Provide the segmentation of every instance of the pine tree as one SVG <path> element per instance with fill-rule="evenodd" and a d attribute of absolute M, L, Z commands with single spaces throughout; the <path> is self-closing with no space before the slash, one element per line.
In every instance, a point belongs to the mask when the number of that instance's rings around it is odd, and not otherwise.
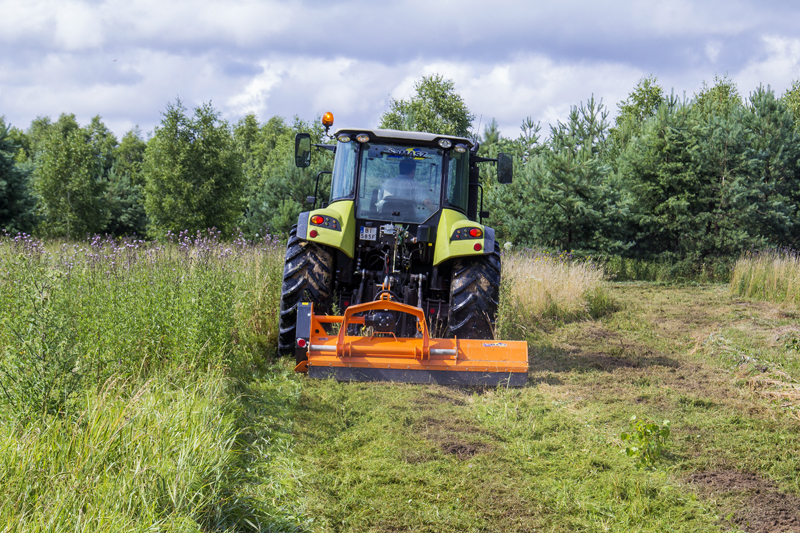
<path fill-rule="evenodd" d="M 42 217 L 41 229 L 46 235 L 73 238 L 82 238 L 86 235 L 103 231 L 109 218 L 105 199 L 106 181 L 102 177 L 101 162 L 85 131 L 80 128 L 66 127 L 52 129 L 39 144 L 33 182 L 35 191 L 40 200 L 39 212 Z"/>
<path fill-rule="evenodd" d="M 146 144 L 142 139 L 140 131 L 137 127 L 126 133 L 119 144 L 113 151 L 113 164 L 107 175 L 108 182 L 107 197 L 110 213 L 110 217 L 106 231 L 116 236 L 127 235 L 137 235 L 142 236 L 146 235 L 148 220 L 144 205 L 144 181 L 142 175 L 142 166 Z"/>
<path fill-rule="evenodd" d="M 146 148 L 142 171 L 145 179 L 145 207 L 150 223 L 149 231 L 156 235 L 171 231 L 189 230 L 193 232 L 214 227 L 226 233 L 232 230 L 241 213 L 242 173 L 240 156 L 235 150 L 231 130 L 209 103 L 196 108 L 192 117 L 187 116 L 183 106 L 178 99 L 175 104 L 168 104 L 161 123 Z"/>
<path fill-rule="evenodd" d="M 10 127 L 6 125 L 4 117 L 0 116 L 0 229 L 13 233 L 31 231 L 35 221 L 34 216 L 35 201 L 29 190 L 29 176 L 31 168 L 30 164 L 18 164 L 15 160 L 18 148 L 10 136 Z"/>
<path fill-rule="evenodd" d="M 800 202 L 800 135 L 795 127 L 794 118 L 786 100 L 776 98 L 772 89 L 760 87 L 749 96 L 749 104 L 740 119 L 747 136 L 745 158 L 748 164 L 750 194 L 748 202 L 757 206 L 749 223 L 751 233 L 763 236 L 771 245 L 799 247 L 800 243 L 800 212 L 797 207 Z"/>

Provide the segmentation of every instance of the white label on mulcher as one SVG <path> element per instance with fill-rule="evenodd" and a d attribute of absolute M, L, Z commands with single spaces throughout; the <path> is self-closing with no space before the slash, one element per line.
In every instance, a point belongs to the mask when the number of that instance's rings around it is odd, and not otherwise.
<path fill-rule="evenodd" d="M 371 227 L 373 228 L 361 226 L 360 229 L 360 240 L 366 240 L 377 241 L 377 228 Z"/>
<path fill-rule="evenodd" d="M 486 347 L 505 347 L 508 345 L 507 344 L 497 342 L 499 343 L 484 343 L 483 346 Z"/>

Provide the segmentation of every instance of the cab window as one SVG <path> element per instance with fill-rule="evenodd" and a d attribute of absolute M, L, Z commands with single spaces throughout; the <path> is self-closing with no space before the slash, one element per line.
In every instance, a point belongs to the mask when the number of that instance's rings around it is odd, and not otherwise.
<path fill-rule="evenodd" d="M 353 142 L 344 143 L 339 141 L 337 146 L 332 179 L 330 202 L 343 199 L 352 199 L 354 190 L 355 176 L 357 143 Z"/>
<path fill-rule="evenodd" d="M 469 182 L 469 153 L 459 153 L 453 150 L 450 153 L 448 169 L 447 200 L 450 206 L 460 209 L 466 213 L 468 204 Z"/>

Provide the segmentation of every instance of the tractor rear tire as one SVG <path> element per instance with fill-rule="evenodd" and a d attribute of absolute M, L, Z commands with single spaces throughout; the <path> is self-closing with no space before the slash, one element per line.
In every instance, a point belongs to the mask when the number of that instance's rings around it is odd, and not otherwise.
<path fill-rule="evenodd" d="M 278 355 L 292 355 L 295 349 L 296 335 L 297 305 L 302 302 L 310 302 L 314 304 L 314 314 L 328 314 L 332 301 L 333 273 L 333 255 L 329 249 L 315 243 L 303 240 L 297 237 L 297 225 L 290 230 L 286 251 L 280 305 Z"/>
<path fill-rule="evenodd" d="M 477 257 L 467 257 L 456 259 L 453 266 L 450 293 L 450 301 L 448 323 L 448 337 L 455 337 L 465 339 L 493 339 L 497 312 L 499 304 L 499 297 L 501 274 L 501 265 L 498 247 L 493 253 Z"/>

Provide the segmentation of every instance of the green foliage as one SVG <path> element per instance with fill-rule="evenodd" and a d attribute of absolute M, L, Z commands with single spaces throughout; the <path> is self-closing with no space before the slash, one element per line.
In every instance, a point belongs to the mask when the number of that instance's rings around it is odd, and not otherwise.
<path fill-rule="evenodd" d="M 31 164 L 20 164 L 15 161 L 15 155 L 17 147 L 11 135 L 10 128 L 6 125 L 4 117 L 0 116 L 0 228 L 12 233 L 30 231 L 34 224 L 34 216 L 35 200 L 32 196 L 29 189 L 29 177 L 31 170 Z"/>
<path fill-rule="evenodd" d="M 670 421 L 665 419 L 661 425 L 651 422 L 640 421 L 634 414 L 629 423 L 629 430 L 620 435 L 621 440 L 626 443 L 625 454 L 637 460 L 637 466 L 644 467 L 653 467 L 661 458 L 666 448 L 667 441 L 670 436 Z"/>
<path fill-rule="evenodd" d="M 63 125 L 56 124 L 38 145 L 33 181 L 33 187 L 39 199 L 39 213 L 42 218 L 41 230 L 45 235 L 76 238 L 103 231 L 109 218 L 105 200 L 106 182 L 102 174 L 102 161 L 98 156 L 98 150 L 91 143 L 91 138 L 71 120 L 65 120 Z"/>
<path fill-rule="evenodd" d="M 145 181 L 145 207 L 152 233 L 158 235 L 185 230 L 192 232 L 215 227 L 226 233 L 231 232 L 241 213 L 241 195 L 243 185 L 241 159 L 234 147 L 233 137 L 227 123 L 219 119 L 219 115 L 208 102 L 196 108 L 192 117 L 187 116 L 183 106 L 178 99 L 175 104 L 168 104 L 160 126 L 156 128 L 154 137 L 147 143 L 142 170 Z"/>
<path fill-rule="evenodd" d="M 142 140 L 140 131 L 136 128 L 127 133 L 114 151 L 114 162 L 107 175 L 108 179 L 108 203 L 110 211 L 110 219 L 106 229 L 108 233 L 118 236 L 127 235 L 138 235 L 142 236 L 146 234 L 148 221 L 144 205 L 144 181 L 141 170 L 146 147 L 146 143 Z"/>
<path fill-rule="evenodd" d="M 640 79 L 633 91 L 629 94 L 628 98 L 618 104 L 619 114 L 615 119 L 615 124 L 618 127 L 626 123 L 637 125 L 641 124 L 648 118 L 654 116 L 658 109 L 664 103 L 664 97 L 663 90 L 657 83 L 657 78 L 653 75 Z"/>
<path fill-rule="evenodd" d="M 700 114 L 707 115 L 715 113 L 721 113 L 726 114 L 743 105 L 735 83 L 726 75 L 721 78 L 715 76 L 714 81 L 714 85 L 710 87 L 704 81 L 699 93 L 695 94 L 695 107 Z"/>
<path fill-rule="evenodd" d="M 800 80 L 795 80 L 793 83 L 791 88 L 787 90 L 782 99 L 792 114 L 795 122 L 795 124 L 800 124 Z"/>
<path fill-rule="evenodd" d="M 311 208 L 306 202 L 306 197 L 314 194 L 317 174 L 322 170 L 330 170 L 332 166 L 331 152 L 316 150 L 312 151 L 312 165 L 306 169 L 299 169 L 294 164 L 294 138 L 297 132 L 309 132 L 312 136 L 312 143 L 323 143 L 323 132 L 319 122 L 308 123 L 298 119 L 290 126 L 280 117 L 273 117 L 260 127 L 254 115 L 249 115 L 240 121 L 234 130 L 237 150 L 242 156 L 246 182 L 244 197 L 246 209 L 240 225 L 246 234 L 251 236 L 264 231 L 277 231 L 287 233 L 293 224 L 297 223 L 299 213 Z M 330 175 L 323 175 L 318 192 L 318 206 L 329 197 L 330 185 Z"/>
<path fill-rule="evenodd" d="M 430 76 L 423 76 L 415 85 L 415 94 L 408 100 L 400 100 L 392 99 L 390 103 L 390 109 L 382 115 L 380 124 L 381 128 L 409 131 L 416 131 L 445 134 L 465 137 L 469 136 L 472 123 L 475 117 L 470 112 L 462 98 L 455 90 L 454 81 L 444 79 L 441 75 L 435 74 Z"/>
<path fill-rule="evenodd" d="M 587 103 L 571 110 L 568 122 L 558 124 L 552 128 L 547 147 L 538 157 L 532 158 L 524 168 L 522 182 L 530 187 L 528 195 L 523 201 L 530 205 L 521 215 L 530 229 L 528 237 L 521 242 L 542 243 L 557 249 L 615 252 L 626 248 L 618 233 L 621 219 L 626 210 L 625 199 L 611 180 L 612 176 L 611 168 L 603 159 L 608 129 L 607 114 L 602 104 L 591 98 Z"/>
<path fill-rule="evenodd" d="M 109 221 L 105 229 L 107 233 L 117 236 L 144 236 L 147 232 L 148 219 L 144 207 L 144 201 L 143 186 L 136 184 L 129 174 L 119 172 L 116 163 L 108 174 L 107 200 L 109 209 Z"/>
<path fill-rule="evenodd" d="M 73 396 L 79 389 L 82 374 L 78 364 L 81 347 L 67 318 L 59 313 L 53 302 L 54 284 L 58 282 L 54 273 L 44 272 L 32 265 L 25 265 L 27 257 L 18 257 L 25 280 L 20 292 L 23 300 L 19 302 L 18 314 L 4 326 L 13 336 L 2 357 L 3 367 L 0 385 L 2 392 L 11 408 L 22 418 L 34 418 L 44 415 L 63 415 L 71 403 Z"/>
<path fill-rule="evenodd" d="M 740 221 L 750 234 L 761 236 L 760 242 L 754 239 L 753 245 L 762 246 L 766 243 L 773 246 L 787 246 L 800 247 L 800 212 L 797 207 L 800 202 L 800 134 L 796 128 L 792 113 L 786 100 L 777 98 L 772 90 L 760 87 L 748 98 L 748 105 L 739 119 L 745 131 L 746 147 L 744 155 L 746 162 L 746 182 L 748 202 L 757 208 L 750 209 L 748 219 Z"/>
<path fill-rule="evenodd" d="M 649 76 L 639 80 L 638 84 L 625 100 L 618 103 L 619 112 L 615 119 L 615 127 L 610 130 L 610 134 L 613 144 L 610 155 L 616 159 L 631 137 L 639 134 L 645 121 L 656 114 L 659 107 L 665 103 L 665 97 L 662 88 L 658 85 L 656 76 Z"/>
<path fill-rule="evenodd" d="M 635 201 L 631 204 L 630 228 L 633 245 L 629 253 L 644 258 L 661 257 L 671 261 L 687 261 L 697 264 L 735 256 L 748 247 L 759 247 L 787 235 L 795 223 L 792 190 L 796 177 L 791 166 L 796 157 L 796 147 L 784 148 L 781 144 L 793 138 L 784 109 L 769 91 L 760 90 L 753 94 L 750 107 L 732 106 L 730 98 L 720 101 L 711 96 L 730 94 L 730 86 L 724 86 L 718 91 L 708 90 L 702 104 L 686 104 L 670 98 L 644 126 L 640 135 L 631 140 L 618 159 L 618 175 L 622 186 Z"/>

